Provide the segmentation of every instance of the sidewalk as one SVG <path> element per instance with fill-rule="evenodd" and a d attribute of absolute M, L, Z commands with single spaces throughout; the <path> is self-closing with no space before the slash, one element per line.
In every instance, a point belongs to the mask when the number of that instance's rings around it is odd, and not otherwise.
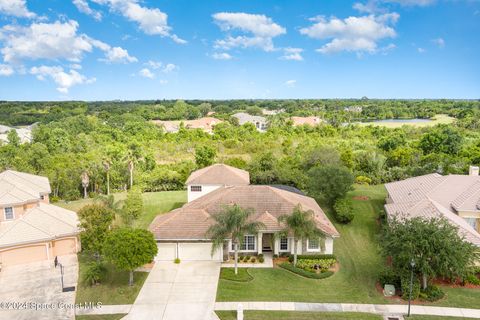
<path fill-rule="evenodd" d="M 215 310 L 220 311 L 237 310 L 238 304 L 242 304 L 244 310 L 286 311 L 304 311 L 327 312 L 358 312 L 378 314 L 382 315 L 401 314 L 406 314 L 408 305 L 392 305 L 370 304 L 327 303 L 309 303 L 287 302 L 217 302 L 215 305 Z M 445 307 L 439 307 L 411 305 L 411 314 L 421 315 L 448 316 L 474 318 L 480 319 L 480 309 L 455 308 Z"/>

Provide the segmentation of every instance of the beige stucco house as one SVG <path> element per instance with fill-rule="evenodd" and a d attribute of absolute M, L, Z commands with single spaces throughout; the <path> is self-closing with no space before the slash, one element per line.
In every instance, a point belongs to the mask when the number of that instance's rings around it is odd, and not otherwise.
<path fill-rule="evenodd" d="M 452 224 L 458 227 L 458 233 L 468 241 L 480 247 L 480 183 L 479 168 L 472 166 L 468 175 L 451 175 L 443 176 L 437 173 L 411 178 L 401 181 L 385 184 L 388 194 L 386 201 L 385 209 L 388 217 L 406 218 L 421 217 L 431 218 L 436 217 L 441 217 L 445 218 Z"/>
<path fill-rule="evenodd" d="M 339 233 L 313 198 L 305 196 L 298 189 L 282 186 L 258 185 L 250 185 L 248 172 L 222 164 L 217 164 L 212 166 L 193 172 L 187 181 L 189 189 L 189 202 L 182 207 L 165 214 L 157 216 L 148 229 L 155 235 L 159 248 L 159 253 L 156 260 L 171 260 L 178 258 L 185 260 L 206 260 L 223 261 L 233 249 L 231 242 L 226 241 L 223 247 L 212 255 L 212 244 L 206 235 L 207 230 L 214 222 L 212 215 L 219 212 L 226 205 L 236 204 L 242 207 L 254 210 L 253 219 L 261 222 L 266 226 L 258 234 L 246 235 L 239 252 L 251 254 L 260 254 L 266 252 L 271 252 L 275 254 L 294 252 L 294 240 L 291 236 L 283 237 L 277 235 L 285 228 L 277 219 L 282 215 L 291 213 L 298 204 L 305 210 L 313 211 L 316 224 L 325 236 L 298 242 L 297 253 L 310 254 L 333 253 L 333 244 L 334 238 L 339 237 Z M 199 196 L 191 196 L 194 192 L 199 192 Z"/>
<path fill-rule="evenodd" d="M 50 185 L 48 178 L 10 170 L 0 173 L 0 262 L 2 267 L 45 260 L 53 260 L 57 256 L 77 253 L 80 249 L 78 222 L 77 213 L 49 204 Z"/>

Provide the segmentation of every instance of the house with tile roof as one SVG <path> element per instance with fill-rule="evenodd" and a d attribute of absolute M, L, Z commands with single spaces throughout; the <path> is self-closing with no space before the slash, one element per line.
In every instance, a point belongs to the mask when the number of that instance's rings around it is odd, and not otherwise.
<path fill-rule="evenodd" d="M 239 125 L 243 125 L 247 123 L 250 123 L 254 125 L 256 129 L 260 132 L 265 132 L 267 129 L 267 120 L 265 117 L 259 116 L 250 115 L 250 114 L 244 112 L 240 112 L 232 115 L 232 117 L 236 118 L 238 121 Z"/>
<path fill-rule="evenodd" d="M 479 168 L 472 166 L 468 175 L 448 175 L 444 176 L 437 173 L 425 175 L 387 184 L 385 186 L 388 193 L 385 208 L 388 218 L 391 219 L 395 217 L 401 219 L 406 219 L 415 217 L 436 218 L 444 218 L 457 227 L 460 235 L 466 240 L 480 247 L 480 183 Z"/>
<path fill-rule="evenodd" d="M 199 119 L 189 120 L 181 120 L 171 121 L 153 120 L 152 122 L 157 125 L 161 127 L 168 133 L 177 133 L 180 129 L 183 124 L 185 129 L 199 129 L 211 134 L 213 133 L 214 126 L 224 121 L 211 117 L 204 117 Z"/>
<path fill-rule="evenodd" d="M 292 119 L 293 126 L 300 126 L 304 125 L 311 126 L 316 126 L 326 121 L 318 117 L 314 116 L 302 117 L 294 116 L 290 118 Z"/>
<path fill-rule="evenodd" d="M 0 262 L 2 266 L 14 265 L 46 260 L 52 260 L 57 256 L 77 253 L 80 249 L 78 222 L 77 213 L 49 204 L 49 195 L 51 190 L 48 178 L 11 170 L 0 173 Z"/>
<path fill-rule="evenodd" d="M 256 234 L 245 236 L 240 252 L 252 255 L 269 252 L 273 254 L 288 253 L 293 253 L 294 247 L 294 240 L 292 236 L 280 237 L 276 235 L 285 228 L 278 220 L 281 215 L 291 214 L 296 206 L 300 205 L 302 209 L 312 211 L 318 228 L 325 235 L 320 238 L 308 239 L 298 242 L 297 253 L 304 254 L 333 253 L 333 240 L 340 236 L 337 230 L 314 199 L 306 196 L 297 189 L 273 185 L 251 185 L 248 172 L 222 164 L 217 164 L 196 171 L 191 174 L 187 181 L 189 192 L 203 192 L 199 197 L 189 197 L 189 201 L 182 207 L 156 217 L 149 227 L 158 243 L 159 249 L 157 260 L 171 260 L 178 258 L 185 260 L 208 260 L 221 261 L 227 258 L 233 250 L 231 242 L 225 241 L 224 247 L 212 254 L 212 241 L 206 237 L 207 230 L 214 222 L 212 216 L 221 211 L 225 205 L 231 205 L 235 204 L 253 211 L 252 219 L 263 223 L 265 227 Z M 203 186 L 215 186 L 207 190 Z M 193 187 L 200 191 L 189 190 Z"/>

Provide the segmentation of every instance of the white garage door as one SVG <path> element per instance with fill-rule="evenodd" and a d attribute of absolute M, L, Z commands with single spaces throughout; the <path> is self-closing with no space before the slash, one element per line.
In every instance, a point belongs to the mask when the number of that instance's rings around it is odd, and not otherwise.
<path fill-rule="evenodd" d="M 216 251 L 212 257 L 211 252 L 212 243 L 202 243 L 198 242 L 196 243 L 178 243 L 178 256 L 181 261 L 222 261 L 222 252 L 221 248 Z M 176 257 L 177 243 L 158 243 L 158 253 L 155 259 L 157 261 L 173 261 Z"/>

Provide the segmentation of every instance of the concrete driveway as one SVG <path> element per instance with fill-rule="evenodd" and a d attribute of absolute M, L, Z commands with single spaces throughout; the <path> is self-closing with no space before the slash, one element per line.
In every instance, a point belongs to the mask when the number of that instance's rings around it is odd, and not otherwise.
<path fill-rule="evenodd" d="M 75 292 L 62 293 L 60 270 L 53 267 L 53 262 L 38 262 L 33 263 L 3 268 L 0 274 L 0 319 L 10 319 L 23 320 L 38 319 L 43 320 L 70 319 L 74 319 L 74 309 L 68 306 L 74 305 L 75 299 Z M 64 265 L 64 273 L 65 286 L 76 286 L 78 275 L 78 263 L 76 255 L 59 257 L 59 261 Z M 6 310 L 7 306 L 7 302 L 10 309 Z"/>
<path fill-rule="evenodd" d="M 154 319 L 165 320 L 209 320 L 212 318 L 221 263 L 217 262 L 204 261 L 186 262 L 182 261 L 179 265 L 172 262 L 157 262 L 145 282 L 130 312 L 124 319 L 139 320 L 150 320 Z"/>

